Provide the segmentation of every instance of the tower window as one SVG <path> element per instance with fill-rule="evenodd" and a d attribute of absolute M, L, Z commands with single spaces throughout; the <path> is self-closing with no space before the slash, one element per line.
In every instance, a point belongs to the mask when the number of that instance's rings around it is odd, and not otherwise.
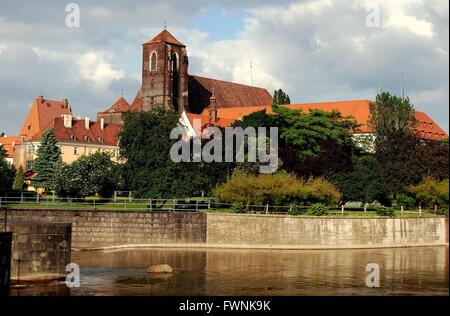
<path fill-rule="evenodd" d="M 150 59 L 150 71 L 157 71 L 157 54 L 156 52 L 152 52 Z"/>

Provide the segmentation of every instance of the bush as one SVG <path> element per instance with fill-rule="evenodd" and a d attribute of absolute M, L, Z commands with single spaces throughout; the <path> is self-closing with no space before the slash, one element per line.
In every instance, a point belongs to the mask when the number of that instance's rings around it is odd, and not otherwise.
<path fill-rule="evenodd" d="M 301 210 L 299 206 L 295 204 L 292 204 L 290 207 L 289 212 L 288 210 L 288 215 L 295 216 L 297 216 L 301 214 Z"/>
<path fill-rule="evenodd" d="M 402 205 L 405 207 L 410 208 L 414 207 L 416 204 L 416 200 L 412 197 L 404 194 L 400 194 L 397 198 L 397 203 L 399 206 Z"/>
<path fill-rule="evenodd" d="M 409 186 L 408 191 L 415 195 L 417 201 L 422 205 L 428 207 L 433 207 L 436 205 L 443 207 L 448 207 L 449 199 L 449 181 L 448 179 L 441 181 L 439 181 L 432 177 L 425 177 L 421 183 L 415 186 Z"/>
<path fill-rule="evenodd" d="M 235 202 L 237 203 L 233 203 L 233 205 L 231 207 L 231 211 L 234 213 L 245 213 L 245 209 L 243 204 L 240 202 Z"/>
<path fill-rule="evenodd" d="M 310 179 L 306 181 L 299 179 L 292 175 L 282 172 L 272 174 L 250 175 L 244 173 L 236 172 L 224 183 L 216 187 L 214 191 L 214 195 L 220 202 L 227 203 L 231 203 L 240 202 L 247 206 L 251 204 L 258 205 L 263 205 L 267 204 L 274 205 L 307 204 L 317 203 L 330 204 L 334 203 L 340 199 L 341 195 L 334 185 L 322 178 Z"/>
<path fill-rule="evenodd" d="M 395 212 L 394 209 L 390 208 L 386 208 L 382 207 L 383 208 L 377 208 L 376 210 L 376 214 L 380 216 L 388 216 L 392 217 L 395 216 Z"/>
<path fill-rule="evenodd" d="M 308 209 L 307 214 L 307 215 L 314 216 L 321 216 L 328 215 L 329 209 L 325 206 L 322 204 L 318 203 L 313 205 Z"/>

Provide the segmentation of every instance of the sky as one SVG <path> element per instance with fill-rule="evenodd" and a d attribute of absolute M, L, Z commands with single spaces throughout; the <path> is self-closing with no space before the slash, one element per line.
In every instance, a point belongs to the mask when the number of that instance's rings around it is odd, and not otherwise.
<path fill-rule="evenodd" d="M 12 136 L 18 133 L 33 99 L 40 95 L 50 99 L 68 98 L 76 115 L 96 118 L 96 113 L 109 107 L 123 92 L 126 99 L 131 103 L 140 85 L 142 43 L 154 37 L 167 25 L 167 29 L 187 46 L 190 61 L 188 73 L 226 80 L 264 87 L 271 91 L 281 88 L 289 93 L 292 103 L 365 99 L 374 99 L 379 87 L 379 77 L 385 90 L 399 95 L 403 72 L 405 90 L 417 110 L 427 112 L 444 130 L 449 131 L 449 2 L 445 0 L 208 0 L 144 0 L 124 1 L 80 0 L 71 2 L 58 0 L 22 1 L 0 0 L 0 131 Z M 72 10 L 65 11 L 70 3 L 79 6 L 79 26 L 69 27 L 65 21 L 74 22 Z"/>

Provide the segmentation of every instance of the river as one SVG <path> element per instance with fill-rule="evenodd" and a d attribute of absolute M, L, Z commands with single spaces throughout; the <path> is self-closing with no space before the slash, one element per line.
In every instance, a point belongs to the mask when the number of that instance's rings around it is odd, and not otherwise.
<path fill-rule="evenodd" d="M 304 295 L 449 295 L 448 247 L 415 247 L 365 250 L 236 250 L 214 249 L 134 249 L 107 251 L 91 251 L 73 252 L 71 261 L 80 265 L 81 283 L 79 288 L 68 289 L 64 283 L 15 287 L 11 291 L 12 295 L 139 295 L 229 295 L 287 295 L 291 296 Z M 365 270 L 367 263 L 376 263 L 380 268 L 380 287 L 366 287 L 366 276 L 370 273 Z M 167 263 L 174 268 L 174 274 L 161 276 L 149 276 L 146 271 L 149 265 Z"/>

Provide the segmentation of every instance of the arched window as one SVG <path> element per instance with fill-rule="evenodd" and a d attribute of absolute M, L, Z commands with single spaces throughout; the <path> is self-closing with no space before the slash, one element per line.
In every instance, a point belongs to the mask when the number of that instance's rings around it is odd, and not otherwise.
<path fill-rule="evenodd" d="M 152 52 L 152 53 L 150 57 L 150 71 L 157 71 L 157 54 L 156 52 Z"/>
<path fill-rule="evenodd" d="M 172 71 L 174 72 L 178 72 L 179 70 L 179 58 L 177 53 L 175 51 L 172 55 Z"/>

